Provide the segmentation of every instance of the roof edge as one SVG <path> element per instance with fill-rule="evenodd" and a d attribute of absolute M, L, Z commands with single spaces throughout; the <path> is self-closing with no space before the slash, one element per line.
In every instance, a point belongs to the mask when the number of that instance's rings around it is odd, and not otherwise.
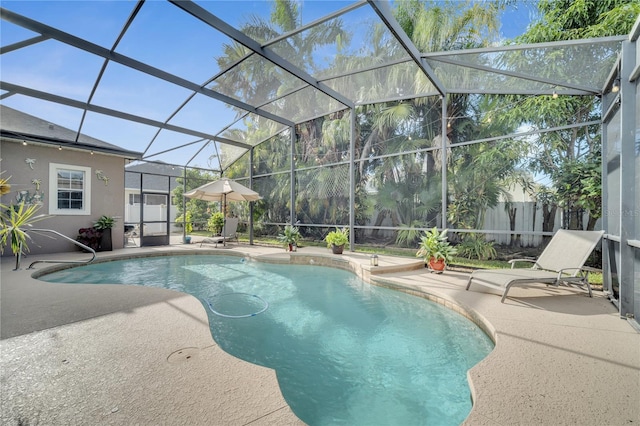
<path fill-rule="evenodd" d="M 56 146 L 68 149 L 113 155 L 130 159 L 142 159 L 142 154 L 141 152 L 103 147 L 61 139 L 44 137 L 42 136 L 3 130 L 0 130 L 0 139 L 7 140 L 19 143 L 29 143 L 50 146 Z"/>

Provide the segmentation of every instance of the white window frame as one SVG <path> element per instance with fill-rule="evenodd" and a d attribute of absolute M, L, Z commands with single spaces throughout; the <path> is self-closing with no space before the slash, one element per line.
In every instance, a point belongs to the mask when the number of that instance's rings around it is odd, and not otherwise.
<path fill-rule="evenodd" d="M 91 168 L 82 166 L 53 163 L 49 163 L 49 214 L 54 215 L 76 215 L 78 216 L 91 214 Z M 58 170 L 66 170 L 78 172 L 82 172 L 84 176 L 83 181 L 83 209 L 58 209 Z"/>

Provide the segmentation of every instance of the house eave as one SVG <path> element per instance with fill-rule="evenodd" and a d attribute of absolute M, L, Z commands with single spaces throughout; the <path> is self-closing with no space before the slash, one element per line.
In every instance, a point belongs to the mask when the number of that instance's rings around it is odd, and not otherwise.
<path fill-rule="evenodd" d="M 54 138 L 49 138 L 41 136 L 4 130 L 0 130 L 0 138 L 4 141 L 41 145 L 51 147 L 58 147 L 63 149 L 87 152 L 99 153 L 106 155 L 111 155 L 133 160 L 141 160 L 143 153 L 139 152 L 100 146 Z"/>

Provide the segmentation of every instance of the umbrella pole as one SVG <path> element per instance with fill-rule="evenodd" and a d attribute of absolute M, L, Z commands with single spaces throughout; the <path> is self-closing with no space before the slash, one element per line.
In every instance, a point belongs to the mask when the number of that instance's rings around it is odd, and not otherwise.
<path fill-rule="evenodd" d="M 223 226 L 223 247 L 226 247 L 226 194 L 224 194 L 223 197 L 223 219 L 224 217 Z"/>

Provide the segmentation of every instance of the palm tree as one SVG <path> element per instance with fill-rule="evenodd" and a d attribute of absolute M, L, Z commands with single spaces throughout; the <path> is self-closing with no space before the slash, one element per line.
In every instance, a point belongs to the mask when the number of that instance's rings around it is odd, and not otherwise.
<path fill-rule="evenodd" d="M 368 158 L 372 152 L 383 156 L 380 160 L 360 163 L 360 171 L 367 165 L 372 170 L 381 170 L 373 177 L 379 190 L 377 197 L 378 218 L 374 222 L 379 225 L 384 217 L 390 217 L 394 225 L 404 227 L 397 235 L 397 242 L 409 245 L 419 240 L 415 227 L 434 227 L 440 209 L 441 155 L 441 101 L 436 97 L 429 97 L 363 107 L 362 114 L 369 129 L 360 152 L 360 160 Z M 490 42 L 498 27 L 498 15 L 500 3 L 445 2 L 435 7 L 427 7 L 426 3 L 416 0 L 410 0 L 398 3 L 394 12 L 400 24 L 420 51 L 436 51 L 485 46 Z M 447 114 L 451 125 L 446 136 L 449 143 L 454 144 L 457 138 L 473 131 L 472 121 L 468 119 L 471 102 L 468 95 L 450 95 L 447 101 Z M 404 81 L 416 77 L 401 69 L 393 77 L 392 81 L 387 80 L 378 84 L 401 86 Z M 411 155 L 384 156 L 406 151 L 415 151 Z M 417 80 L 417 84 L 421 84 L 426 80 Z"/>
<path fill-rule="evenodd" d="M 244 48 L 235 43 L 225 46 L 224 56 L 218 59 L 218 64 L 222 70 L 234 64 L 238 70 L 233 79 L 214 81 L 213 85 L 224 83 L 223 91 L 238 97 L 251 104 L 261 106 L 266 100 L 285 95 L 300 86 L 301 82 L 293 78 L 285 71 L 254 54 L 249 56 Z M 294 36 L 283 39 L 267 47 L 296 64 L 303 64 L 306 69 L 312 72 L 318 67 L 314 62 L 314 50 L 328 44 L 335 43 L 337 39 L 348 40 L 350 35 L 343 30 L 341 19 L 334 19 L 311 28 Z M 252 17 L 249 22 L 241 26 L 241 31 L 259 42 L 266 43 L 281 35 L 294 30 L 301 25 L 301 16 L 297 2 L 290 0 L 274 0 L 269 20 L 256 16 Z M 324 119 L 317 119 L 296 126 L 298 140 L 296 144 L 296 160 L 300 164 L 318 159 L 321 154 L 328 160 L 325 152 L 331 148 L 322 137 L 322 130 Z M 276 137 L 273 143 L 263 143 L 254 147 L 254 162 L 258 165 L 253 174 L 265 174 L 289 168 L 291 156 L 290 143 L 282 138 Z M 269 202 L 273 220 L 283 219 L 282 215 L 288 212 L 290 179 L 287 174 L 260 179 L 262 184 L 269 187 L 268 192 L 263 194 Z M 298 100 L 294 96 L 271 105 L 274 114 L 286 117 L 295 117 L 308 103 L 313 101 L 308 98 Z M 321 191 L 314 194 L 304 194 L 304 198 L 322 196 Z M 251 145 L 261 142 L 252 134 Z M 323 181 L 317 175 L 313 181 Z M 322 185 L 316 185 L 318 191 L 322 190 Z M 305 185 L 307 193 L 312 189 Z"/>

